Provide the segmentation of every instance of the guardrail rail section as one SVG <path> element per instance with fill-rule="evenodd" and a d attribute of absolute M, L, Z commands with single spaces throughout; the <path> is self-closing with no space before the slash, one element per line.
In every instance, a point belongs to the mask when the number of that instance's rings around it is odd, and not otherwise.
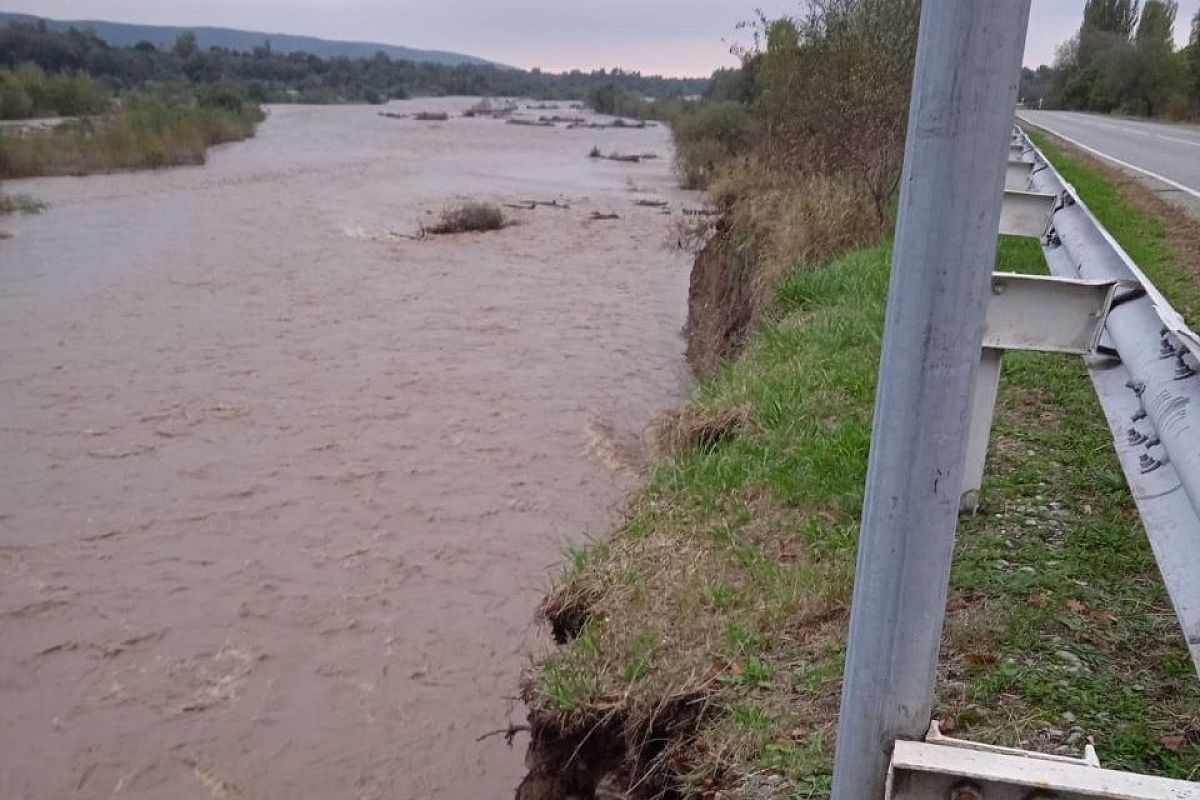
<path fill-rule="evenodd" d="M 1014 130 L 1006 188 L 1051 197 L 1040 238 L 1051 275 L 1088 284 L 1114 286 L 1098 341 L 1083 356 L 1112 433 L 1115 447 L 1198 672 L 1200 668 L 1200 374 L 1200 338 L 1095 217 L 1075 191 L 1018 125 Z M 1037 197 L 1017 195 L 1012 214 L 1036 214 Z"/>

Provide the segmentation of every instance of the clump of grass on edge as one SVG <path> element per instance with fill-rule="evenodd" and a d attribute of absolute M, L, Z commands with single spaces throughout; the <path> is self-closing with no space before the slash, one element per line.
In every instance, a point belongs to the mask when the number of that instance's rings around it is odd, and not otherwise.
<path fill-rule="evenodd" d="M 500 207 L 491 203 L 467 202 L 445 209 L 442 213 L 438 223 L 426 229 L 431 234 L 453 234 L 457 233 L 495 231 L 503 228 L 509 223 Z"/>
<path fill-rule="evenodd" d="M 47 207 L 47 203 L 27 194 L 20 194 L 10 195 L 0 194 L 0 215 L 17 213 L 30 214 L 40 213 Z"/>
<path fill-rule="evenodd" d="M 746 409 L 737 427 L 661 462 L 632 502 L 624 523 L 609 541 L 575 556 L 541 608 L 549 621 L 568 608 L 577 637 L 549 653 L 524 692 L 536 719 L 551 713 L 559 731 L 624 730 L 612 770 L 646 797 L 667 787 L 700 796 L 752 797 L 764 774 L 776 776 L 780 796 L 828 796 L 848 611 L 888 278 L 888 249 L 855 251 L 827 265 L 790 272 L 778 285 L 775 304 L 739 359 L 702 387 L 692 405 L 698 419 Z M 958 736 L 1045 751 L 1078 753 L 1090 738 L 1107 766 L 1183 778 L 1200 776 L 1200 688 L 1111 445 L 1110 435 L 1080 359 L 1052 354 L 1015 353 L 1006 358 L 981 513 L 960 525 L 935 711 Z M 1038 242 L 1003 237 L 998 262 L 1003 270 L 1045 272 Z"/>

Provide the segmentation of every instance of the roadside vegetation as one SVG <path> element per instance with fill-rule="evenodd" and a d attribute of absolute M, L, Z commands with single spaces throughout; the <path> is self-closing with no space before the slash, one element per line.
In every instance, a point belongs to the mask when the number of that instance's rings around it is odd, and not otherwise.
<path fill-rule="evenodd" d="M 534 663 L 523 685 L 532 738 L 520 799 L 585 796 L 600 788 L 634 797 L 821 798 L 829 792 L 848 612 L 888 278 L 889 239 L 901 158 L 918 4 L 873 0 L 813 2 L 799 19 L 759 20 L 760 46 L 744 54 L 742 69 L 718 75 L 709 97 L 671 113 L 681 180 L 705 188 L 722 216 L 698 254 L 689 299 L 689 356 L 704 380 L 691 403 L 659 425 L 660 453 L 611 538 L 572 553 L 538 611 L 557 642 Z M 1080 358 L 1014 352 L 1006 357 L 980 512 L 960 523 L 934 709 L 944 732 L 978 741 L 1077 755 L 1092 741 L 1106 767 L 1200 780 L 1200 687 L 1113 449 L 1108 428 Z M 1049 146 L 1049 154 L 1122 243 L 1186 315 L 1200 310 L 1200 289 L 1172 232 L 1130 203 L 1104 176 Z M 1037 240 L 1001 237 L 997 269 L 1041 273 L 1046 269 Z"/>
<path fill-rule="evenodd" d="M 1079 32 L 1059 48 L 1055 65 L 1023 70 L 1020 96 L 1028 106 L 1187 119 L 1200 118 L 1200 10 L 1190 21 L 1189 44 L 1180 51 L 1175 46 L 1175 25 L 1189 23 L 1178 19 L 1177 0 L 1145 0 L 1139 9 L 1138 0 L 1087 0 Z"/>

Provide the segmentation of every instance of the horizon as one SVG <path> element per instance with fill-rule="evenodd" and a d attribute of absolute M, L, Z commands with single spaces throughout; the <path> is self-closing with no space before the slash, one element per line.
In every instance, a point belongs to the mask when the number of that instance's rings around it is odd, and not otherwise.
<path fill-rule="evenodd" d="M 302 6 L 295 0 L 252 2 L 185 0 L 157 4 L 144 0 L 96 0 L 81 14 L 74 0 L 12 0 L 1 10 L 55 19 L 193 28 L 208 27 L 260 32 L 266 35 L 293 35 L 459 53 L 526 70 L 539 69 L 549 72 L 589 71 L 614 68 L 673 78 L 704 78 L 719 68 L 739 65 L 731 49 L 752 45 L 752 32 L 743 26 L 755 13 L 741 0 L 666 0 L 650 11 L 634 0 L 609 0 L 604 4 L 588 0 L 567 9 L 536 0 L 518 0 L 501 8 L 471 0 L 444 3 L 435 8 L 403 7 L 398 9 L 379 0 L 357 0 L 358 14 L 348 14 L 330 0 L 310 0 Z M 1034 0 L 1023 65 L 1030 67 L 1053 63 L 1057 47 L 1077 32 L 1085 0 Z M 1178 47 L 1186 44 L 1193 15 L 1200 9 L 1200 0 L 1181 0 L 1175 30 Z M 424 26 L 404 22 L 414 35 L 391 34 L 389 18 L 399 10 L 424 20 Z M 777 0 L 757 5 L 771 18 L 800 10 L 798 0 Z M 542 30 L 553 32 L 548 36 L 520 22 L 529 17 L 538 18 Z M 467 30 L 460 25 L 463 14 L 469 14 L 480 23 Z M 581 43 L 569 33 L 588 30 L 589 42 Z"/>

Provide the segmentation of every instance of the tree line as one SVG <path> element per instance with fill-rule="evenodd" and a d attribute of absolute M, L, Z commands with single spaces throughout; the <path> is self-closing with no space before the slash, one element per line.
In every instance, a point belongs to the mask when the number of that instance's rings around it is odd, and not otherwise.
<path fill-rule="evenodd" d="M 326 58 L 299 52 L 273 52 L 268 41 L 248 53 L 222 48 L 200 49 L 192 33 L 182 33 L 171 48 L 159 48 L 147 41 L 128 47 L 111 46 L 89 30 L 52 31 L 43 24 L 16 22 L 0 29 L 0 112 L 10 108 L 9 113 L 36 113 L 36 109 L 70 104 L 47 100 L 44 89 L 48 84 L 87 77 L 112 94 L 159 86 L 180 86 L 207 91 L 218 89 L 235 94 L 250 102 L 289 102 L 312 103 L 363 102 L 377 103 L 414 96 L 464 95 L 523 96 L 547 100 L 584 98 L 591 90 L 610 85 L 638 97 L 665 97 L 701 94 L 708 84 L 708 78 L 686 79 L 667 78 L 618 69 L 556 73 L 475 64 L 449 65 L 393 59 L 381 52 L 370 58 Z"/>
<path fill-rule="evenodd" d="M 1189 45 L 1177 50 L 1175 43 L 1178 8 L 1177 0 L 1087 0 L 1078 33 L 1059 47 L 1054 65 L 1022 70 L 1021 99 L 1029 106 L 1188 119 L 1200 117 L 1200 11 L 1191 19 Z"/>

